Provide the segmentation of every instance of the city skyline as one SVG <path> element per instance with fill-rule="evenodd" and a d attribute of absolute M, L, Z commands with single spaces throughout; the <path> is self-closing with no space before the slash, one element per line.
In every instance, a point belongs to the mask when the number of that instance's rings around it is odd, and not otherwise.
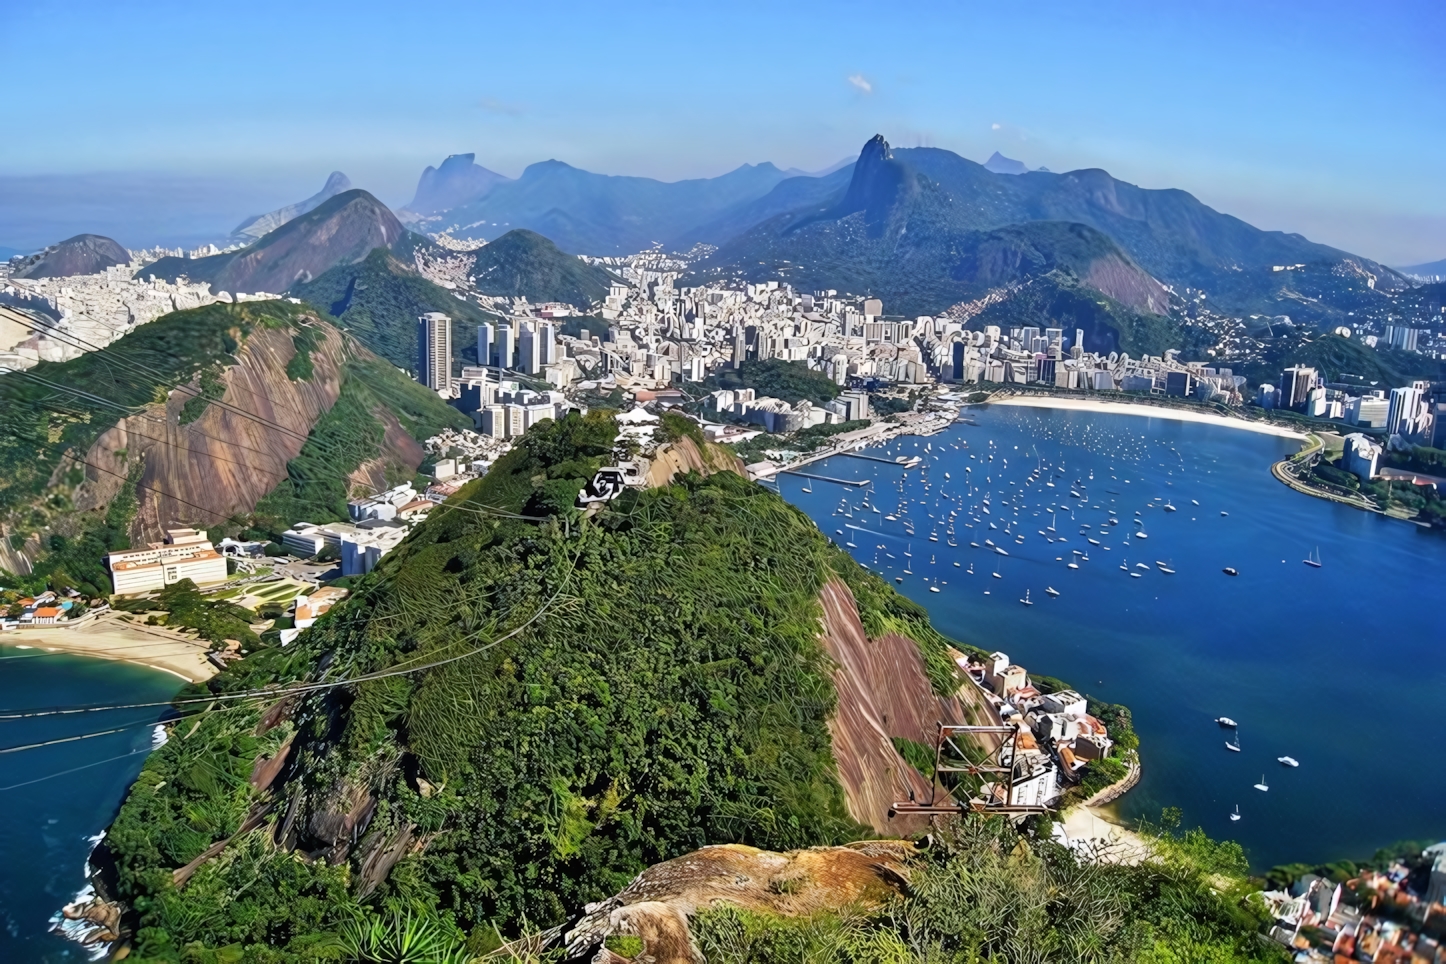
<path fill-rule="evenodd" d="M 1181 189 L 1263 228 L 1290 231 L 1398 266 L 1446 257 L 1446 187 L 1440 183 L 1442 70 L 1428 47 L 1443 17 L 1435 7 L 1405 2 L 1366 12 L 1340 4 L 1317 5 L 1308 18 L 1283 5 L 1216 4 L 1208 15 L 1121 3 L 1087 13 L 1063 7 L 1032 8 L 1029 19 L 1011 11 L 919 5 L 905 11 L 799 4 L 696 12 L 644 5 L 605 11 L 560 4 L 550 12 L 435 6 L 424 20 L 371 6 L 284 8 L 264 4 L 243 18 L 224 10 L 150 4 L 144 17 L 135 8 L 78 4 L 62 19 L 45 4 L 14 12 L 1 46 L 16 127 L 33 135 L 11 144 L 0 170 L 0 220 L 23 226 L 44 190 L 128 183 L 136 204 L 210 183 L 208 205 L 253 214 L 309 194 L 335 168 L 395 208 L 408 202 L 422 169 L 451 153 L 476 152 L 479 163 L 510 177 L 549 157 L 600 173 L 676 179 L 716 176 L 747 162 L 817 172 L 850 157 L 876 131 L 898 146 L 940 146 L 982 162 L 994 151 L 1054 171 L 1099 167 L 1142 187 Z M 218 66 L 213 53 L 218 36 L 244 55 Z M 66 206 L 84 221 L 84 193 L 71 192 Z M 116 89 L 135 106 L 115 110 Z"/>

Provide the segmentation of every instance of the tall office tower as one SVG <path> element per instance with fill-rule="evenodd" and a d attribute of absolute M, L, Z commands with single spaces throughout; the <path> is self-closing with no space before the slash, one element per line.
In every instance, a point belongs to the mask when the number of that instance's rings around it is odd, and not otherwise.
<path fill-rule="evenodd" d="M 518 342 L 518 369 L 528 374 L 534 375 L 540 372 L 540 356 L 539 335 L 531 325 L 522 328 Z"/>
<path fill-rule="evenodd" d="M 1062 345 L 1063 330 L 1060 328 L 1045 328 L 1045 337 L 1047 338 L 1049 347 L 1055 349 L 1060 349 Z"/>
<path fill-rule="evenodd" d="M 514 345 L 514 330 L 511 323 L 502 323 L 497 326 L 496 335 L 496 367 L 507 369 L 513 367 Z"/>
<path fill-rule="evenodd" d="M 477 366 L 486 367 L 492 365 L 492 350 L 494 338 L 493 326 L 489 323 L 482 323 L 477 330 Z"/>
<path fill-rule="evenodd" d="M 557 363 L 558 359 L 556 332 L 553 324 L 549 322 L 540 325 L 538 330 L 539 334 L 539 355 L 540 365 L 549 366 Z"/>
<path fill-rule="evenodd" d="M 1391 389 L 1386 429 L 1388 435 L 1413 435 L 1417 430 L 1416 422 L 1422 399 L 1422 391 L 1414 386 Z"/>
<path fill-rule="evenodd" d="M 1281 394 L 1278 403 L 1281 408 L 1299 408 L 1306 404 L 1310 390 L 1315 387 L 1318 372 L 1313 368 L 1305 366 L 1293 366 L 1283 370 L 1279 386 Z"/>
<path fill-rule="evenodd" d="M 452 382 L 451 373 L 451 318 L 441 312 L 430 312 L 419 316 L 418 345 L 419 349 L 418 370 L 418 381 L 439 393 L 450 394 Z"/>
<path fill-rule="evenodd" d="M 1077 328 L 1075 331 L 1074 347 L 1078 349 L 1082 353 L 1084 350 L 1084 330 Z"/>

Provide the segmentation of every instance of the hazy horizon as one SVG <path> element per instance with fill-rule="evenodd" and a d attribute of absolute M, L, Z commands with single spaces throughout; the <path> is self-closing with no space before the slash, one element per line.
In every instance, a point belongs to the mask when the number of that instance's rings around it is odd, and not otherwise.
<path fill-rule="evenodd" d="M 1096 167 L 1144 188 L 1178 188 L 1261 228 L 1291 232 L 1396 266 L 1446 258 L 1446 189 L 1439 172 L 1446 153 L 1446 73 L 1432 45 L 1446 19 L 1438 5 L 1407 0 L 1366 9 L 1333 1 L 1304 7 L 1229 2 L 1180 11 L 1129 0 L 1097 10 L 1047 2 L 1024 11 L 985 5 L 732 4 L 726 11 L 637 4 L 615 10 L 560 3 L 546 9 L 441 3 L 417 12 L 376 4 L 294 6 L 263 2 L 241 11 L 173 3 L 134 7 L 81 1 L 63 9 L 41 2 L 9 13 L 0 51 L 14 137 L 0 161 L 0 247 L 36 247 L 109 224 L 132 246 L 199 242 L 222 235 L 245 217 L 307 197 L 336 169 L 395 208 L 408 202 L 423 169 L 454 153 L 475 153 L 483 166 L 515 178 L 527 164 L 554 158 L 589 171 L 673 180 L 715 176 L 749 162 L 815 171 L 852 155 L 877 131 L 897 147 L 938 146 L 982 162 L 994 151 L 1055 172 Z M 132 189 L 106 203 L 105 184 L 129 184 Z"/>

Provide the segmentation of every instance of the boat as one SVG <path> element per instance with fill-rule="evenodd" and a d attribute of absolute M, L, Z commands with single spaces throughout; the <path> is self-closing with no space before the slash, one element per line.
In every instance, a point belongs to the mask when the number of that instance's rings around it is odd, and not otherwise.
<path fill-rule="evenodd" d="M 970 546 L 976 548 L 980 547 L 980 543 L 970 541 Z"/>
<path fill-rule="evenodd" d="M 1237 728 L 1237 723 L 1233 719 L 1223 716 L 1215 720 L 1220 726 L 1228 728 Z"/>
<path fill-rule="evenodd" d="M 929 588 L 931 592 L 937 593 L 941 590 L 936 586 L 931 585 Z"/>
<path fill-rule="evenodd" d="M 813 491 L 809 484 L 805 483 L 801 490 L 802 492 L 807 493 L 812 493 Z"/>
<path fill-rule="evenodd" d="M 901 583 L 903 582 L 903 577 L 901 576 L 896 576 L 895 579 L 896 582 Z"/>
<path fill-rule="evenodd" d="M 1196 500 L 1192 499 L 1191 501 L 1192 505 L 1199 506 L 1200 503 Z"/>
<path fill-rule="evenodd" d="M 1299 766 L 1299 762 L 1292 757 L 1288 756 L 1282 756 L 1277 758 L 1280 763 L 1286 766 L 1294 768 Z"/>
<path fill-rule="evenodd" d="M 1089 544 L 1097 546 L 1101 545 L 1100 541 L 1093 538 L 1087 537 Z"/>
<path fill-rule="evenodd" d="M 1262 773 L 1261 781 L 1253 786 L 1254 788 L 1263 792 L 1267 792 L 1269 788 L 1265 781 L 1264 774 Z"/>
<path fill-rule="evenodd" d="M 985 543 L 988 546 L 992 548 L 995 546 L 991 539 L 986 538 Z"/>
<path fill-rule="evenodd" d="M 1045 592 L 1049 595 L 1055 597 L 1059 597 L 1060 593 L 1052 587 L 1046 587 Z"/>
<path fill-rule="evenodd" d="M 1149 566 L 1144 563 L 1137 563 L 1134 568 L 1149 571 Z"/>
<path fill-rule="evenodd" d="M 1176 574 L 1176 570 L 1173 569 L 1166 566 L 1160 566 L 1159 568 L 1162 573 L 1169 574 Z"/>
<path fill-rule="evenodd" d="M 1166 502 L 1162 508 L 1167 512 L 1173 512 L 1178 510 L 1170 502 Z"/>
<path fill-rule="evenodd" d="M 1069 562 L 1066 568 L 1075 569 L 1079 569 L 1078 563 L 1073 562 Z"/>
<path fill-rule="evenodd" d="M 1228 750 L 1235 752 L 1242 752 L 1238 744 L 1238 737 L 1237 742 L 1233 743 L 1229 741 L 1226 741 L 1225 745 Z"/>
<path fill-rule="evenodd" d="M 1133 578 L 1141 578 L 1141 574 L 1139 572 L 1135 572 L 1131 571 L 1129 575 Z"/>
<path fill-rule="evenodd" d="M 1222 570 L 1224 574 L 1231 576 L 1238 576 L 1238 571 L 1232 567 L 1226 567 Z"/>
<path fill-rule="evenodd" d="M 1230 514 L 1226 511 L 1221 511 L 1220 515 L 1223 517 L 1229 516 L 1227 515 Z"/>
<path fill-rule="evenodd" d="M 1026 606 L 1032 606 L 1033 604 L 1029 596 L 1029 591 L 1027 588 L 1026 592 L 1026 596 L 1019 601 Z"/>
<path fill-rule="evenodd" d="M 1134 534 L 1134 538 L 1139 539 L 1144 539 L 1148 538 L 1147 534 L 1143 532 L 1138 532 Z"/>
<path fill-rule="evenodd" d="M 1007 556 L 1010 554 L 1000 546 L 995 546 L 994 551 L 998 554 L 1003 556 Z"/>
<path fill-rule="evenodd" d="M 1320 560 L 1318 546 L 1311 556 L 1303 560 L 1304 564 L 1316 568 L 1322 567 L 1322 563 Z"/>
<path fill-rule="evenodd" d="M 996 571 L 992 573 L 993 578 L 1002 578 L 1001 574 Z"/>
<path fill-rule="evenodd" d="M 1237 804 L 1234 812 L 1230 816 L 1230 821 L 1239 821 L 1241 818 L 1238 808 L 1238 804 Z"/>

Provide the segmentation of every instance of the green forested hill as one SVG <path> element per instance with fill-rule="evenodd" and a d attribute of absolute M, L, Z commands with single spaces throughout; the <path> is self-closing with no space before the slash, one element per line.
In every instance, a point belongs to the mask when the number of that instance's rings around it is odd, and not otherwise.
<path fill-rule="evenodd" d="M 424 948 L 414 960 L 466 961 L 511 937 L 563 923 L 588 903 L 612 895 L 648 865 L 714 842 L 738 841 L 776 849 L 850 840 L 867 832 L 847 817 L 827 727 L 837 699 L 819 637 L 819 589 L 834 575 L 851 584 L 869 631 L 902 630 L 939 645 L 921 610 L 833 547 L 801 512 L 733 473 L 684 477 L 665 487 L 630 491 L 590 518 L 571 507 L 580 486 L 612 449 L 616 430 L 610 412 L 537 425 L 493 470 L 440 508 L 340 605 L 288 649 L 261 649 L 189 694 L 167 744 L 151 755 L 104 841 L 115 896 L 127 903 L 134 961 L 397 960 L 377 952 L 377 941 L 410 932 Z M 1253 921 L 1210 893 L 1198 869 L 1143 873 L 1125 890 L 1110 878 L 1076 880 L 1066 890 L 1160 926 L 1157 960 L 1251 960 Z M 1035 900 L 1056 884 L 1037 875 L 1013 879 L 999 875 L 1030 844 L 1008 837 L 1016 856 L 990 866 L 1003 902 L 1031 908 L 1032 934 L 1055 945 L 997 960 L 1063 961 L 1053 951 L 1102 938 L 1060 943 L 1049 932 L 1086 927 L 1076 910 Z M 785 952 L 813 947 L 784 935 L 759 947 L 752 961 L 826 960 Z M 991 948 L 992 931 L 970 931 L 949 946 Z M 258 691 L 305 680 L 311 690 Z M 859 953 L 847 960 L 916 960 Z M 1068 854 L 1049 853 L 1062 875 Z M 1102 947 L 1099 960 L 1126 959 Z"/>
<path fill-rule="evenodd" d="M 330 312 L 343 327 L 374 352 L 401 369 L 416 371 L 418 354 L 417 333 L 419 315 L 430 312 L 443 312 L 453 319 L 453 358 L 464 359 L 469 348 L 475 353 L 476 325 L 497 319 L 473 303 L 454 296 L 451 292 L 421 277 L 414 268 L 380 247 L 361 262 L 336 266 L 309 283 L 296 286 L 291 293 Z"/>
<path fill-rule="evenodd" d="M 264 503 L 265 530 L 277 532 L 296 521 L 345 517 L 350 473 L 373 460 L 381 473 L 410 479 L 421 453 L 412 443 L 398 450 L 384 438 L 392 420 L 419 442 L 447 426 L 469 426 L 469 420 L 336 329 L 311 306 L 275 300 L 210 306 L 160 317 L 99 351 L 0 378 L 0 519 L 6 540 L 0 568 L 31 573 L 31 582 L 100 596 L 110 592 L 103 553 L 159 537 L 163 528 L 186 525 L 233 533 L 251 524 L 258 503 Z"/>

